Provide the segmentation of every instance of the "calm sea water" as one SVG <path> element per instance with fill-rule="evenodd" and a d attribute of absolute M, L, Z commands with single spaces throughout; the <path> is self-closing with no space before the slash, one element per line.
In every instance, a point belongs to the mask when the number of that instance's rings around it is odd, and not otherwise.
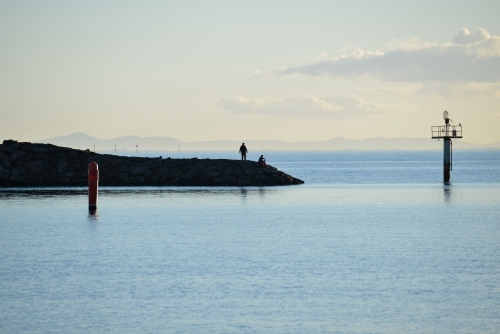
<path fill-rule="evenodd" d="M 86 190 L 82 188 L 30 189 L 0 189 L 0 333 L 166 332 L 171 333 L 455 333 L 499 333 L 500 326 L 500 151 L 455 151 L 451 184 L 442 184 L 442 152 L 266 152 L 269 163 L 305 181 L 301 186 L 259 188 L 101 188 L 98 215 L 88 215 Z M 178 153 L 170 156 L 238 158 L 233 153 Z"/>

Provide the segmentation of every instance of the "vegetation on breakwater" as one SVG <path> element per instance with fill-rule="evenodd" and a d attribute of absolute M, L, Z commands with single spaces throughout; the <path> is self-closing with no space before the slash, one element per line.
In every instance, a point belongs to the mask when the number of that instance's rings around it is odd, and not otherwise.
<path fill-rule="evenodd" d="M 0 146 L 0 187 L 65 186 L 87 186 L 88 163 L 95 160 L 99 165 L 100 180 L 99 184 L 103 186 L 272 186 L 301 184 L 305 182 L 284 173 L 269 165 L 263 168 L 256 162 L 224 159 L 186 159 L 127 157 L 105 154 L 98 154 L 93 152 L 62 147 L 49 144 L 39 144 L 6 140 Z"/>

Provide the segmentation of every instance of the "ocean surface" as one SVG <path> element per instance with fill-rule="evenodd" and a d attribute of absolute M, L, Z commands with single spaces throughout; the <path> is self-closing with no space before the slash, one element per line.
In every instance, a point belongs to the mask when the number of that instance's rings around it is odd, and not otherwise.
<path fill-rule="evenodd" d="M 306 182 L 301 186 L 229 188 L 180 187 L 100 188 L 98 214 L 89 216 L 86 188 L 0 189 L 0 333 L 342 333 L 500 333 L 500 151 L 457 151 L 453 155 L 452 182 L 442 183 L 442 151 L 265 152 L 268 163 Z M 166 154 L 162 157 L 239 158 L 235 152 L 182 152 Z M 251 153 L 248 158 L 256 161 L 261 152 Z"/>

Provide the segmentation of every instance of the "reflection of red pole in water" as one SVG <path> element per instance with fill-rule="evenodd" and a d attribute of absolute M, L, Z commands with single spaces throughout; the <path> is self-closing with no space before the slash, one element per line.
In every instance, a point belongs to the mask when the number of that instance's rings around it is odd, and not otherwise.
<path fill-rule="evenodd" d="M 98 195 L 98 185 L 99 175 L 98 164 L 94 161 L 93 161 L 89 164 L 88 169 L 88 184 L 89 206 L 89 211 L 96 211 L 97 209 Z"/>

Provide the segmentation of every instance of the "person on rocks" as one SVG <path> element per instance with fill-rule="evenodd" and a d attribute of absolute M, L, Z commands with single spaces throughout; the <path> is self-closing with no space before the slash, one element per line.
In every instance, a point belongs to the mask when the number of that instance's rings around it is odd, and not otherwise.
<path fill-rule="evenodd" d="M 264 155 L 261 155 L 258 161 L 259 165 L 263 168 L 267 166 L 266 161 L 266 159 L 262 156 Z"/>
<path fill-rule="evenodd" d="M 241 145 L 239 151 L 241 154 L 242 160 L 246 160 L 246 155 L 248 151 L 245 145 L 245 143 L 241 143 L 243 144 Z"/>

